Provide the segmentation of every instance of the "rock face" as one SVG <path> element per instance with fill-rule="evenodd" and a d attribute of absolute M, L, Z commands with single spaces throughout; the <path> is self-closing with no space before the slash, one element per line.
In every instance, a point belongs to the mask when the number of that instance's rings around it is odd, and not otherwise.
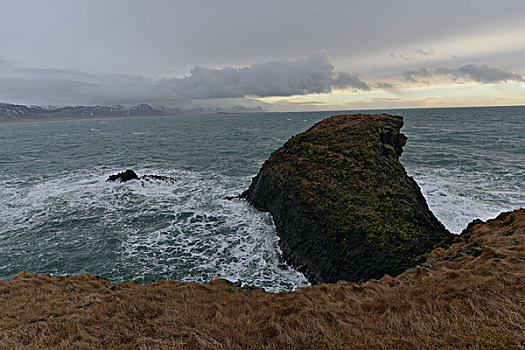
<path fill-rule="evenodd" d="M 272 214 L 280 239 L 280 246 L 287 261 L 304 273 L 312 283 L 345 281 L 361 281 L 373 278 L 378 279 L 387 274 L 394 276 L 419 263 L 423 262 L 427 253 L 437 246 L 451 244 L 454 238 L 430 211 L 417 183 L 408 176 L 399 159 L 407 139 L 400 131 L 403 124 L 402 117 L 386 115 L 373 115 L 358 114 L 333 116 L 322 121 L 305 132 L 291 138 L 266 161 L 248 189 L 241 196 L 258 209 Z"/>

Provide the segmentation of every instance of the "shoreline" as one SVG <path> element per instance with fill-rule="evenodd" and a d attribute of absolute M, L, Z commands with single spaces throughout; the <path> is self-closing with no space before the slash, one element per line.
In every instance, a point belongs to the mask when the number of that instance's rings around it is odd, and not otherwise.
<path fill-rule="evenodd" d="M 32 118 L 25 118 L 13 120 L 0 119 L 0 124 L 9 124 L 28 123 L 37 122 L 60 121 L 68 121 L 91 120 L 118 119 L 146 118 L 159 117 L 174 117 L 197 116 L 213 116 L 236 115 L 242 115 L 263 114 L 268 112 L 244 112 L 242 113 L 232 113 L 192 114 L 172 114 L 150 115 L 135 115 L 103 116 L 95 116 L 65 117 L 60 117 L 38 118 L 30 119 Z"/>
<path fill-rule="evenodd" d="M 98 116 L 64 117 L 34 118 L 25 118 L 13 120 L 2 119 L 0 118 L 0 124 L 11 124 L 36 122 L 57 121 L 93 120 L 112 119 L 144 118 L 153 117 L 173 117 L 194 116 L 215 115 L 219 116 L 224 115 L 246 115 L 272 113 L 291 113 L 293 112 L 271 111 L 255 111 L 253 112 L 223 112 L 195 114 L 171 114 L 149 115 L 132 115 L 107 116 L 102 115 Z M 314 110 L 308 111 L 297 111 L 297 113 L 315 113 L 319 112 L 336 113 L 344 113 L 353 112 L 357 113 L 362 112 L 376 111 L 381 112 L 381 111 L 416 110 L 448 109 L 483 108 L 518 108 L 525 107 L 525 105 L 498 105 L 496 106 L 481 106 L 429 107 L 402 107 L 387 109 L 389 108 L 370 109 L 372 108 L 344 110 L 328 110 L 318 111 Z"/>
<path fill-rule="evenodd" d="M 78 117 L 61 117 L 39 118 L 34 119 L 28 118 L 19 119 L 13 120 L 6 120 L 0 119 L 0 124 L 10 124 L 27 123 L 36 122 L 59 121 L 67 121 L 90 120 L 117 119 L 145 118 L 156 117 L 179 117 L 185 115 L 178 115 L 171 114 L 167 115 L 151 115 L 115 116 L 100 116 Z"/>

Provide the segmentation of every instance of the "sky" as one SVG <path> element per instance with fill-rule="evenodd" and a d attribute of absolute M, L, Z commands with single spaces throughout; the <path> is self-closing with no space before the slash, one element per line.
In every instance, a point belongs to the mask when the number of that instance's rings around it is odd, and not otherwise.
<path fill-rule="evenodd" d="M 0 7 L 0 102 L 33 105 L 132 105 L 143 103 L 184 108 L 240 105 L 250 107 L 261 107 L 269 111 L 326 110 L 506 105 L 525 105 L 525 0 L 390 1 L 368 0 L 281 1 L 120 0 L 1 0 Z"/>

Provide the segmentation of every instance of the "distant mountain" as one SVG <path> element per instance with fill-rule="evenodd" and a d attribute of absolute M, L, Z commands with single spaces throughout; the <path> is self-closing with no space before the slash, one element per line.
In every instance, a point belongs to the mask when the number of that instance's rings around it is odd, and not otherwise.
<path fill-rule="evenodd" d="M 94 106 L 80 106 L 52 107 L 30 106 L 8 104 L 0 104 L 0 121 L 14 121 L 24 119 L 55 119 L 96 117 L 109 116 L 124 116 L 128 115 L 128 111 L 122 107 Z"/>
<path fill-rule="evenodd" d="M 140 104 L 128 109 L 121 106 L 77 106 L 55 107 L 30 106 L 0 103 L 0 121 L 34 120 L 61 119 L 76 118 L 81 119 L 101 117 L 116 117 L 139 116 L 159 116 L 180 115 L 228 113 L 246 113 L 263 112 L 262 107 L 250 108 L 243 106 L 235 106 L 231 108 L 225 109 L 218 107 L 213 108 L 207 107 L 203 107 L 183 110 L 179 108 L 173 108 L 162 106 L 154 107 L 148 104 Z"/>
<path fill-rule="evenodd" d="M 134 115 L 134 116 L 138 115 L 143 116 L 150 115 L 165 114 L 162 110 L 154 108 L 151 106 L 147 104 L 140 104 L 133 107 L 128 110 L 128 115 Z"/>
<path fill-rule="evenodd" d="M 7 104 L 0 103 L 0 119 L 16 119 L 33 118 L 37 118 L 41 114 L 45 112 L 44 108 L 38 107 L 28 107 L 23 105 L 19 105 Z"/>

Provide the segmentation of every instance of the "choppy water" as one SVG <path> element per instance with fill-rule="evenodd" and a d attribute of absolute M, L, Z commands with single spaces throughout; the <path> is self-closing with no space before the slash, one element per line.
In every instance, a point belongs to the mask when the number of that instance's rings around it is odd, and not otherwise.
<path fill-rule="evenodd" d="M 306 129 L 334 112 L 276 113 L 252 115 L 228 115 L 97 120 L 0 124 L 0 279 L 7 279 L 22 271 L 68 274 L 86 271 L 103 276 L 115 281 L 133 279 L 145 282 L 157 279 L 170 279 L 204 281 L 220 277 L 256 284 L 270 290 L 288 290 L 307 285 L 305 278 L 285 264 L 280 255 L 274 227 L 268 214 L 258 212 L 240 201 L 228 201 L 223 197 L 237 194 L 245 190 L 265 159 L 291 136 Z M 434 213 L 452 232 L 460 232 L 473 218 L 489 219 L 502 211 L 525 207 L 525 107 L 433 109 L 386 111 L 405 116 L 404 132 L 409 138 L 401 161 L 420 185 Z M 175 184 L 161 182 L 141 184 L 137 182 L 118 184 L 104 182 L 108 175 L 131 167 L 139 174 L 156 174 L 172 176 L 177 180 Z"/>

